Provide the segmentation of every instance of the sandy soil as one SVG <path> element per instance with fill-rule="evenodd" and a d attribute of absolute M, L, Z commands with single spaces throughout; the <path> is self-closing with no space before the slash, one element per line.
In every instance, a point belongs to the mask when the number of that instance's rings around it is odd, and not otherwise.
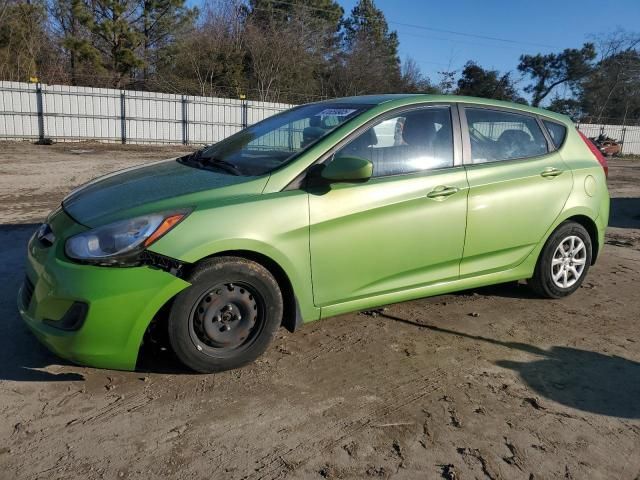
<path fill-rule="evenodd" d="M 27 221 L 40 222 L 55 205 L 72 189 L 100 175 L 146 162 L 183 155 L 187 152 L 192 151 L 192 147 L 172 146 L 174 147 L 106 144 L 84 142 L 78 143 L 62 143 L 49 146 L 38 146 L 25 142 L 0 142 L 0 204 L 2 208 L 0 215 L 0 223 L 23 223 Z"/>
<path fill-rule="evenodd" d="M 246 368 L 217 375 L 195 375 L 182 369 L 169 354 L 144 357 L 139 372 L 118 372 L 71 366 L 48 353 L 26 330 L 17 315 L 14 298 L 22 278 L 25 242 L 41 218 L 74 186 L 97 174 L 150 160 L 178 155 L 169 149 L 86 145 L 39 147 L 26 144 L 0 144 L 0 279 L 0 478 L 85 479 L 103 478 L 268 479 L 280 478 L 509 479 L 640 479 L 640 161 L 611 161 L 612 218 L 606 248 L 581 289 L 569 298 L 554 302 L 533 297 L 524 285 L 511 284 L 394 305 L 377 315 L 351 314 L 307 325 L 295 334 L 283 332 L 262 360 Z"/>

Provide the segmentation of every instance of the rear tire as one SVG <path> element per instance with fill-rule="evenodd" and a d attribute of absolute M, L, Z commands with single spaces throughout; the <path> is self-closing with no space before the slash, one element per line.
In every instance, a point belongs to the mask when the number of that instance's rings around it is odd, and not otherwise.
<path fill-rule="evenodd" d="M 200 263 L 187 279 L 192 285 L 177 296 L 171 309 L 168 321 L 169 340 L 176 355 L 186 366 L 200 373 L 211 373 L 237 368 L 252 362 L 262 354 L 271 342 L 282 321 L 283 311 L 283 301 L 281 292 L 275 279 L 267 269 L 256 263 L 240 257 L 217 257 Z"/>
<path fill-rule="evenodd" d="M 546 298 L 560 298 L 570 295 L 578 289 L 587 275 L 592 259 L 592 241 L 586 229 L 581 225 L 572 221 L 566 221 L 557 228 L 548 239 L 539 256 L 533 276 L 528 282 L 529 286 L 539 295 Z"/>

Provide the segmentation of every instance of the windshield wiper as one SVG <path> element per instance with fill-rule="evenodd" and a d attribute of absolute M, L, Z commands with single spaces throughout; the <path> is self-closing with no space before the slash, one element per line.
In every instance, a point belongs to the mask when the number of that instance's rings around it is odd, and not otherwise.
<path fill-rule="evenodd" d="M 237 176 L 241 176 L 242 174 L 241 170 L 234 164 L 225 160 L 213 157 L 203 156 L 205 150 L 201 149 L 196 151 L 189 155 L 183 158 L 183 161 L 196 164 L 199 168 L 204 168 L 208 166 L 220 169 Z"/>
<path fill-rule="evenodd" d="M 225 160 L 213 157 L 207 157 L 199 156 L 198 159 L 202 164 L 204 164 L 219 168 L 237 176 L 241 176 L 242 174 L 241 170 L 237 166 L 232 163 Z"/>

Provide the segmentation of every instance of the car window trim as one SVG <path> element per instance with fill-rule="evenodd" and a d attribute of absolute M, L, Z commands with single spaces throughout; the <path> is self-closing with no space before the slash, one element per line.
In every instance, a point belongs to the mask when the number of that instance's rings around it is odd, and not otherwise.
<path fill-rule="evenodd" d="M 310 170 L 317 166 L 325 163 L 331 159 L 335 153 L 355 138 L 372 126 L 383 121 L 390 119 L 403 113 L 426 108 L 447 107 L 450 113 L 452 125 L 453 153 L 453 165 L 436 169 L 422 170 L 414 172 L 380 176 L 371 178 L 380 179 L 394 177 L 405 177 L 411 175 L 424 174 L 429 172 L 438 171 L 455 168 L 463 166 L 462 145 L 462 135 L 459 115 L 459 111 L 457 107 L 457 102 L 423 102 L 414 104 L 401 106 L 393 108 L 376 116 L 365 123 L 352 132 L 322 155 L 302 172 L 285 187 L 282 191 L 294 190 L 301 189 Z"/>
<path fill-rule="evenodd" d="M 568 136 L 568 131 L 569 131 L 568 127 L 564 123 L 548 118 L 549 117 L 540 116 L 539 119 L 544 128 L 544 132 L 548 134 L 550 140 L 553 145 L 555 150 L 560 150 L 565 143 Z M 565 130 L 565 134 L 563 140 L 559 145 L 555 145 L 555 144 L 548 128 L 545 123 L 546 122 L 551 123 L 563 127 Z"/>
<path fill-rule="evenodd" d="M 465 102 L 459 102 L 458 107 L 462 134 L 463 152 L 463 164 L 467 167 L 479 165 L 490 165 L 516 161 L 518 162 L 539 159 L 553 153 L 557 150 L 543 124 L 539 114 L 527 112 L 513 108 L 498 106 L 479 105 Z M 538 125 L 545 139 L 547 146 L 547 152 L 539 155 L 490 161 L 491 162 L 473 163 L 471 155 L 471 147 L 469 131 L 465 108 L 471 108 L 485 110 L 502 112 L 530 117 L 534 119 Z"/>
<path fill-rule="evenodd" d="M 544 125 L 542 118 L 538 115 L 536 115 L 536 118 L 540 128 L 542 132 L 546 139 L 547 143 L 548 153 L 550 153 L 556 151 L 557 149 L 548 131 Z"/>

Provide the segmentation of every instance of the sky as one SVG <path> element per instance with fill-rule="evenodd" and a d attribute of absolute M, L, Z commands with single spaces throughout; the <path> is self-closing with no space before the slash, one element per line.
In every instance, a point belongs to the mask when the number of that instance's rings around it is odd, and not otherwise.
<path fill-rule="evenodd" d="M 419 65 L 424 73 L 435 83 L 439 80 L 438 71 L 451 69 L 458 70 L 469 60 L 474 60 L 485 68 L 497 69 L 503 72 L 514 71 L 514 78 L 521 78 L 516 68 L 520 54 L 550 53 L 581 46 L 585 41 L 593 40 L 593 35 L 600 35 L 619 28 L 631 31 L 640 31 L 640 0 L 537 0 L 533 1 L 511 0 L 376 0 L 376 4 L 385 14 L 391 29 L 399 33 L 401 59 L 412 57 Z M 348 14 L 358 0 L 338 0 Z M 491 37 L 502 40 L 494 40 L 479 37 Z"/>
<path fill-rule="evenodd" d="M 441 79 L 437 72 L 445 70 L 460 70 L 468 60 L 473 60 L 485 68 L 496 69 L 503 73 L 511 70 L 520 90 L 528 82 L 516 71 L 520 54 L 530 54 L 559 52 L 566 48 L 579 48 L 585 42 L 620 28 L 630 31 L 640 31 L 640 0 L 413 0 L 375 0 L 376 5 L 383 11 L 391 29 L 397 31 L 400 42 L 400 55 L 402 60 L 411 57 L 417 62 L 423 72 L 435 84 Z M 335 0 L 344 7 L 347 16 L 358 0 Z M 201 5 L 205 0 L 187 0 L 189 5 Z"/>

